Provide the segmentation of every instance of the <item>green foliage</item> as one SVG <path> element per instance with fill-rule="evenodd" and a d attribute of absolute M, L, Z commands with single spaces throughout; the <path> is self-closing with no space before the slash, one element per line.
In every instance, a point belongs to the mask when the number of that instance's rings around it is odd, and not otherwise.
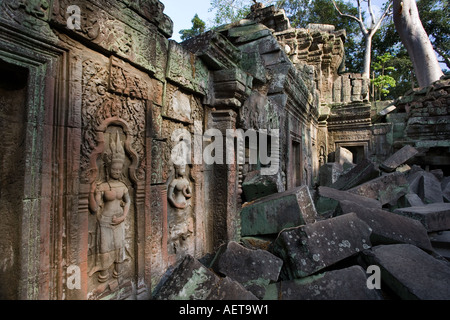
<path fill-rule="evenodd" d="M 403 45 L 396 31 L 392 18 L 388 18 L 373 39 L 373 48 L 374 56 L 378 56 L 388 52 L 394 57 L 387 63 L 396 69 L 388 74 L 396 80 L 396 87 L 390 88 L 386 98 L 393 99 L 403 95 L 411 89 L 417 87 L 417 81 L 412 63 L 406 49 Z M 450 10 L 448 4 L 448 0 L 418 0 L 417 4 L 421 21 L 435 49 L 440 55 L 446 63 L 450 70 L 449 60 L 450 56 Z"/>
<path fill-rule="evenodd" d="M 195 14 L 194 18 L 191 21 L 193 25 L 191 29 L 184 29 L 179 31 L 181 38 L 183 41 L 191 38 L 201 34 L 205 32 L 206 25 L 204 21 L 199 18 L 198 14 Z"/>
<path fill-rule="evenodd" d="M 418 0 L 417 3 L 421 21 L 427 33 L 430 37 L 430 39 L 434 48 L 443 59 L 448 69 L 450 69 L 450 9 L 448 0 Z"/>
<path fill-rule="evenodd" d="M 254 3 L 250 0 L 211 0 L 210 4 L 211 6 L 210 11 L 216 10 L 216 13 L 213 22 L 215 26 L 219 26 L 225 24 L 231 23 L 245 18 L 250 12 L 251 5 Z"/>
<path fill-rule="evenodd" d="M 387 74 L 397 70 L 394 67 L 389 65 L 390 61 L 394 58 L 390 53 L 385 53 L 385 54 L 378 56 L 376 62 L 374 62 L 372 66 L 374 71 L 374 78 L 370 81 L 375 89 L 374 96 L 378 92 L 378 99 L 381 100 L 386 97 L 389 93 L 391 88 L 396 87 L 396 80 L 392 76 Z"/>
<path fill-rule="evenodd" d="M 330 24 L 335 26 L 337 30 L 345 29 L 347 34 L 347 40 L 345 44 L 346 56 L 346 67 L 348 72 L 359 72 L 363 69 L 364 49 L 364 41 L 358 23 L 354 20 L 339 16 L 334 7 L 331 0 L 285 0 L 265 1 L 259 0 L 267 6 L 276 3 L 279 8 L 284 9 L 293 27 L 306 28 L 308 24 L 313 23 Z M 381 56 L 388 52 L 392 57 L 384 64 L 388 68 L 383 76 L 381 70 L 375 70 L 377 80 L 372 84 L 379 88 L 377 92 L 378 96 L 387 99 L 394 99 L 402 95 L 409 90 L 417 86 L 413 67 L 408 54 L 395 29 L 392 16 L 384 21 L 380 29 L 375 34 L 372 41 L 374 57 Z M 435 49 L 450 70 L 450 13 L 449 0 L 417 0 L 417 4 L 422 23 L 430 38 Z M 233 22 L 245 18 L 250 11 L 253 0 L 211 0 L 211 10 L 217 10 L 214 22 L 215 26 Z M 335 0 L 342 13 L 358 17 L 358 10 L 356 6 L 356 1 L 342 0 Z M 395 80 L 395 87 L 391 79 L 384 76 L 389 76 Z M 377 60 L 373 66 L 381 62 Z M 450 73 L 449 69 L 443 72 Z"/>

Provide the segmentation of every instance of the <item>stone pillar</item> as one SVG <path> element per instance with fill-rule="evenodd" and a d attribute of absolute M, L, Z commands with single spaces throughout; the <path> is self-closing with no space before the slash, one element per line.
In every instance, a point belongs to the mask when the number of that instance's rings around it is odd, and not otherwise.
<path fill-rule="evenodd" d="M 238 173 L 236 161 L 228 165 L 225 160 L 223 164 L 215 164 L 213 169 L 214 183 L 212 187 L 213 210 L 213 237 L 214 247 L 216 248 L 227 241 L 233 241 L 238 240 L 239 236 L 240 221 L 237 207 L 238 189 Z M 221 131 L 223 136 L 224 146 L 223 154 L 226 155 L 226 129 L 236 130 L 236 112 L 230 109 L 225 110 L 211 111 L 211 126 Z M 236 160 L 235 151 L 233 150 L 233 157 Z"/>
<path fill-rule="evenodd" d="M 194 181 L 194 210 L 193 208 L 195 221 L 194 220 L 195 240 L 195 256 L 200 259 L 206 252 L 207 247 L 206 240 L 206 228 L 205 209 L 203 200 L 203 196 L 204 190 L 203 191 L 204 181 L 204 173 L 202 165 L 193 165 L 193 168 L 191 170 L 191 176 Z"/>

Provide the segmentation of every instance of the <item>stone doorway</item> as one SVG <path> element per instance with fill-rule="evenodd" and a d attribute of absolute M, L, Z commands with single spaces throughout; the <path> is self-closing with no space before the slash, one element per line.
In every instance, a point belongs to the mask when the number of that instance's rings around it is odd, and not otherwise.
<path fill-rule="evenodd" d="M 0 226 L 0 250 L 3 256 L 0 266 L 0 299 L 17 299 L 20 276 L 19 260 L 20 256 L 21 220 L 24 203 L 25 163 L 26 109 L 28 85 L 28 70 L 0 60 L 0 123 L 3 138 L 0 147 L 0 215 L 2 222 Z"/>
<path fill-rule="evenodd" d="M 340 147 L 342 147 L 348 149 L 353 155 L 353 163 L 356 164 L 360 163 L 362 161 L 368 157 L 368 143 L 364 142 L 363 143 L 357 142 L 355 143 L 336 143 L 336 150 Z"/>

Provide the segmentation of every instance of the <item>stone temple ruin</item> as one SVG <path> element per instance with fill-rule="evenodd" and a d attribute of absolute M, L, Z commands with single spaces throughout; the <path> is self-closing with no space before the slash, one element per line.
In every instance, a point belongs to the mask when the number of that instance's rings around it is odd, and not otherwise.
<path fill-rule="evenodd" d="M 378 299 L 387 298 L 450 299 L 450 78 L 444 78 L 429 87 L 408 92 L 389 106 L 372 105 L 369 101 L 369 83 L 359 74 L 345 73 L 344 59 L 345 30 L 336 30 L 330 25 L 311 25 L 306 29 L 293 29 L 282 10 L 255 5 L 247 19 L 217 28 L 179 44 L 171 39 L 173 24 L 159 0 L 40 0 L 24 1 L 0 0 L 0 118 L 3 136 L 1 147 L 0 299 Z M 367 287 L 367 267 L 373 265 L 381 268 L 382 290 Z M 244 139 L 244 146 L 225 147 L 228 132 L 257 133 Z M 277 155 L 269 159 L 258 151 L 263 144 Z M 212 163 L 193 158 L 208 152 L 215 159 Z M 219 154 L 225 150 L 236 161 L 225 163 Z"/>

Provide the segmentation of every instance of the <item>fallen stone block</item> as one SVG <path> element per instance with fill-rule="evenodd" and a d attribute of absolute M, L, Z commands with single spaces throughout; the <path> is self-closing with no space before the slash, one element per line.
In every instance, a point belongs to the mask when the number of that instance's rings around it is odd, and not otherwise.
<path fill-rule="evenodd" d="M 241 242 L 246 248 L 256 250 L 258 249 L 270 251 L 275 238 L 260 236 L 256 236 L 258 237 L 243 237 L 241 238 Z"/>
<path fill-rule="evenodd" d="M 408 183 L 406 178 L 404 174 L 400 172 L 396 172 L 384 175 L 380 177 L 367 182 L 348 190 L 348 192 L 360 195 L 366 197 L 378 200 L 383 205 L 387 204 L 391 204 L 395 205 L 399 199 L 399 198 L 408 193 Z"/>
<path fill-rule="evenodd" d="M 188 254 L 181 263 L 172 273 L 160 289 L 155 298 L 157 300 L 258 300 L 255 296 L 244 288 L 241 284 L 229 278 L 221 278 L 209 270 L 198 261 Z"/>
<path fill-rule="evenodd" d="M 446 202 L 450 202 L 450 177 L 444 177 L 441 183 L 441 188 L 443 196 L 444 201 Z"/>
<path fill-rule="evenodd" d="M 436 203 L 434 204 L 429 204 L 424 206 L 396 209 L 394 213 L 414 219 L 418 220 L 424 225 L 428 232 L 450 230 L 450 203 Z"/>
<path fill-rule="evenodd" d="M 443 196 L 444 196 L 442 184 L 439 180 L 435 175 L 429 172 L 425 171 L 418 167 L 414 167 L 412 171 L 408 174 L 407 179 L 409 186 L 410 193 L 416 193 L 422 200 L 425 204 L 434 203 L 440 203 L 444 200 Z M 445 178 L 442 180 L 445 181 Z"/>
<path fill-rule="evenodd" d="M 335 162 L 330 162 L 332 163 L 327 163 L 321 166 L 319 170 L 319 185 L 329 187 L 337 181 L 340 176 L 343 172 L 343 167 L 339 164 Z"/>
<path fill-rule="evenodd" d="M 415 165 L 411 169 L 406 175 L 409 186 L 410 193 L 413 193 L 418 194 L 419 188 L 420 179 L 425 171 L 421 168 L 420 167 Z"/>
<path fill-rule="evenodd" d="M 402 299 L 409 300 L 415 299 L 424 300 L 450 300 L 450 267 L 413 245 L 405 244 L 397 244 L 393 245 L 385 245 L 374 247 L 370 250 L 364 251 L 363 255 L 368 264 L 380 266 L 381 271 L 382 283 L 387 286 L 397 295 Z"/>
<path fill-rule="evenodd" d="M 449 248 L 450 250 L 450 231 L 443 231 L 439 232 L 429 233 L 430 240 L 433 246 L 444 246 Z"/>
<path fill-rule="evenodd" d="M 318 189 L 316 205 L 316 209 L 319 214 L 323 216 L 334 216 L 338 213 L 336 211 L 340 201 L 348 200 L 349 201 L 355 202 L 365 207 L 370 208 L 376 208 L 381 209 L 382 207 L 381 203 L 377 200 L 365 197 L 346 191 L 341 191 L 333 188 L 320 186 Z"/>
<path fill-rule="evenodd" d="M 430 170 L 430 174 L 431 172 L 441 183 L 444 177 L 444 173 L 442 169 L 433 169 L 435 170 Z"/>
<path fill-rule="evenodd" d="M 423 225 L 419 221 L 384 210 L 367 208 L 353 202 L 347 201 L 341 201 L 338 210 L 341 214 L 345 214 L 354 213 L 372 229 L 372 232 L 370 238 L 372 245 L 401 243 L 412 244 L 429 251 L 433 251 L 427 231 Z"/>
<path fill-rule="evenodd" d="M 338 147 L 336 151 L 335 152 L 335 162 L 341 165 L 341 166 L 348 165 L 352 166 L 353 164 L 353 153 L 349 150 L 343 147 Z"/>
<path fill-rule="evenodd" d="M 400 203 L 401 207 L 406 207 L 423 206 L 425 205 L 421 199 L 418 195 L 413 193 L 409 193 L 404 196 L 399 200 L 399 205 Z"/>
<path fill-rule="evenodd" d="M 380 294 L 375 290 L 368 289 L 367 284 L 367 279 L 365 271 L 359 266 L 352 266 L 348 268 L 334 271 L 325 272 L 321 274 L 310 276 L 305 278 L 283 281 L 269 285 L 266 289 L 266 294 L 262 300 L 381 300 Z"/>
<path fill-rule="evenodd" d="M 382 163 L 381 165 L 380 163 L 380 169 L 387 172 L 392 172 L 396 170 L 396 168 L 403 164 L 418 154 L 418 150 L 413 147 L 409 145 L 407 145 L 402 148 L 396 152 Z"/>
<path fill-rule="evenodd" d="M 235 242 L 229 242 L 226 249 L 217 258 L 215 269 L 220 273 L 240 283 L 245 288 L 259 298 L 263 298 L 265 293 L 265 287 L 271 283 L 277 281 L 283 264 L 283 261 L 269 252 L 264 250 L 254 250 L 248 249 Z"/>
<path fill-rule="evenodd" d="M 270 176 L 266 176 L 256 175 L 250 179 L 243 182 L 242 184 L 242 188 L 245 198 L 247 202 L 255 200 L 278 192 L 276 181 Z"/>
<path fill-rule="evenodd" d="M 371 231 L 370 227 L 353 213 L 290 229 L 284 230 L 280 233 L 274 244 L 273 251 L 276 255 L 282 258 L 284 262 L 283 269 L 283 277 L 287 280 L 305 277 L 332 265 L 361 251 L 371 247 L 370 237 Z"/>
<path fill-rule="evenodd" d="M 441 231 L 443 232 L 430 233 L 429 235 L 431 243 L 435 251 L 439 254 L 445 258 L 450 261 L 450 231 Z"/>
<path fill-rule="evenodd" d="M 365 159 L 348 172 L 340 176 L 335 183 L 332 184 L 331 187 L 340 190 L 347 190 L 357 186 L 363 183 L 373 179 L 379 176 L 379 171 L 375 167 L 374 163 L 368 159 Z"/>
<path fill-rule="evenodd" d="M 241 211 L 241 236 L 249 236 L 275 234 L 286 228 L 312 223 L 316 220 L 317 215 L 314 203 L 311 197 L 309 190 L 307 186 L 303 186 L 281 193 L 274 194 L 244 205 Z"/>
<path fill-rule="evenodd" d="M 449 184 L 450 186 L 450 177 L 444 177 L 441 181 L 441 189 L 444 190 Z"/>
<path fill-rule="evenodd" d="M 425 204 L 436 203 L 440 203 L 444 202 L 443 197 L 440 181 L 436 177 L 436 176 L 429 172 L 423 172 L 419 183 L 418 194 L 419 196 Z"/>

